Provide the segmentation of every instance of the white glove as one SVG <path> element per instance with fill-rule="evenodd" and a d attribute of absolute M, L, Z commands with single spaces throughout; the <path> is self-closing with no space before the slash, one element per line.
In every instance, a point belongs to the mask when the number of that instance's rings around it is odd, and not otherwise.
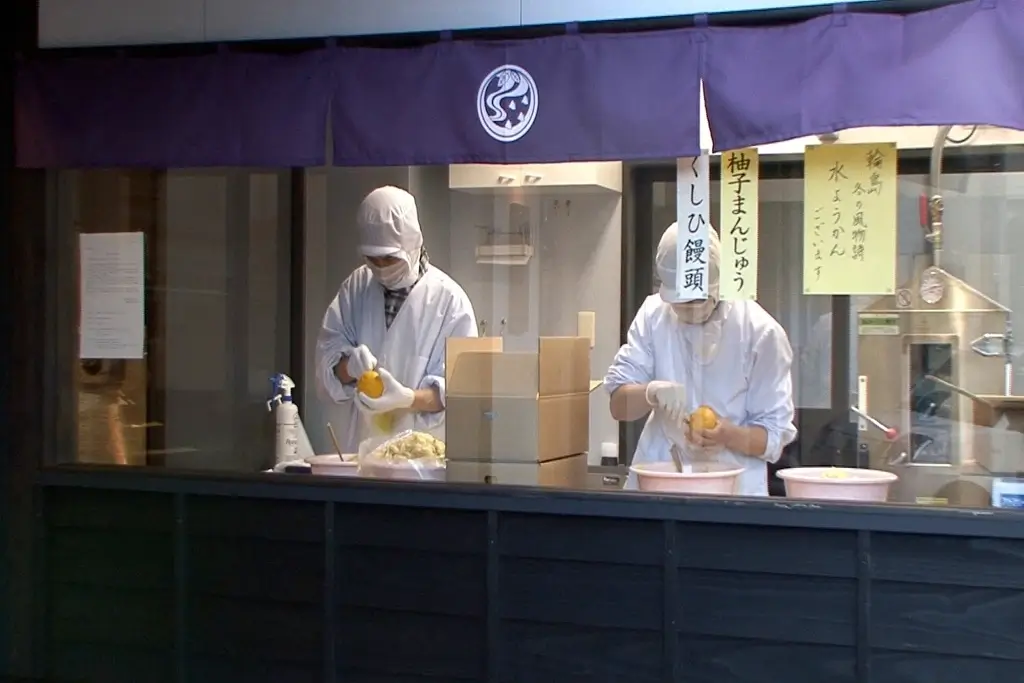
<path fill-rule="evenodd" d="M 360 345 L 353 348 L 348 357 L 346 370 L 349 376 L 357 380 L 366 372 L 372 370 L 377 367 L 377 360 L 365 345 Z"/>
<path fill-rule="evenodd" d="M 384 385 L 384 391 L 380 398 L 371 398 L 361 393 L 357 393 L 357 400 L 366 411 L 372 413 L 383 413 L 410 408 L 414 401 L 415 394 L 413 390 L 404 386 L 399 382 L 386 370 L 382 368 L 376 368 Z"/>
<path fill-rule="evenodd" d="M 682 424 L 686 417 L 686 391 L 684 386 L 676 383 L 661 381 L 652 381 L 647 386 L 645 394 L 648 405 L 661 410 L 676 424 Z"/>

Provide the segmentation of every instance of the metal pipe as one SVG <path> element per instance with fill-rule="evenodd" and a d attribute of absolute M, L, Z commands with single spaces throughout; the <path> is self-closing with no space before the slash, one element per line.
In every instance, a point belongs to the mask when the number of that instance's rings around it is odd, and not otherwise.
<path fill-rule="evenodd" d="M 928 204 L 928 217 L 929 225 L 924 227 L 926 231 L 926 239 L 930 246 L 930 258 L 932 266 L 941 267 L 943 207 L 943 200 L 941 192 L 941 184 L 942 158 L 945 145 L 952 126 L 939 126 L 932 149 L 930 160 L 930 168 L 926 193 Z"/>
<path fill-rule="evenodd" d="M 1004 394 L 1007 396 L 1013 396 L 1013 376 L 1014 372 L 1013 365 L 1013 334 L 1011 316 L 1007 315 L 1003 340 L 1004 364 Z"/>

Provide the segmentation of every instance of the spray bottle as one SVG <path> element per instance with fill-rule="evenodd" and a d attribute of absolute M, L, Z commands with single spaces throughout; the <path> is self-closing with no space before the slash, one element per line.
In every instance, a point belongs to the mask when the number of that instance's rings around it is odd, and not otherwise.
<path fill-rule="evenodd" d="M 275 455 L 276 464 L 298 460 L 300 456 L 299 451 L 299 438 L 300 424 L 297 407 L 293 401 L 292 391 L 296 385 L 287 375 L 278 374 L 271 378 L 274 395 L 267 403 L 268 410 L 275 413 L 276 432 Z"/>

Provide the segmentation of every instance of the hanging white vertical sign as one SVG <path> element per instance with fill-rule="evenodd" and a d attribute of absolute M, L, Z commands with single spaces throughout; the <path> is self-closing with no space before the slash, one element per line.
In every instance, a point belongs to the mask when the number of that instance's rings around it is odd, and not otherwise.
<path fill-rule="evenodd" d="M 708 273 L 710 209 L 709 156 L 707 149 L 698 156 L 677 158 L 677 214 L 678 232 L 676 261 L 677 267 L 675 289 L 678 298 L 682 300 L 703 300 L 708 298 Z"/>

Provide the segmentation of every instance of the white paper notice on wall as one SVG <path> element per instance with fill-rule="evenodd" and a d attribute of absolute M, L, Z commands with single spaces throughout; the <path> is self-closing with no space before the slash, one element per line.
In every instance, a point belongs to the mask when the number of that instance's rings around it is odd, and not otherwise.
<path fill-rule="evenodd" d="M 139 359 L 144 357 L 144 253 L 144 236 L 142 232 L 96 233 L 80 235 L 80 287 L 81 299 L 80 322 L 80 359 Z"/>
<path fill-rule="evenodd" d="M 703 300 L 708 298 L 708 272 L 710 212 L 709 154 L 707 150 L 703 150 L 700 156 L 677 158 L 677 214 L 678 230 L 675 291 L 679 300 Z"/>

